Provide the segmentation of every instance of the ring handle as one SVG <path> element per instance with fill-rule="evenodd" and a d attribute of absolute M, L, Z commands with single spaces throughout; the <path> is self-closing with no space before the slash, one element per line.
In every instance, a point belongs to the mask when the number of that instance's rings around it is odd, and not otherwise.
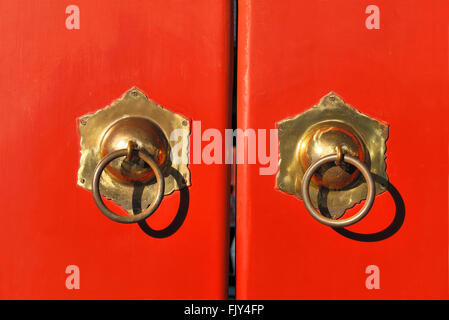
<path fill-rule="evenodd" d="M 95 169 L 93 177 L 92 190 L 94 201 L 101 212 L 107 217 L 114 221 L 121 223 L 135 223 L 143 220 L 149 217 L 159 206 L 163 198 L 165 189 L 165 182 L 163 174 L 159 166 L 152 158 L 152 157 L 140 150 L 137 152 L 137 156 L 139 157 L 150 166 L 155 174 L 157 182 L 157 192 L 156 196 L 150 205 L 144 210 L 138 214 L 131 216 L 125 216 L 119 215 L 107 208 L 102 199 L 100 194 L 99 187 L 100 178 L 103 171 L 108 164 L 119 157 L 129 156 L 129 148 L 115 151 L 110 153 L 98 163 Z"/>
<path fill-rule="evenodd" d="M 349 226 L 359 221 L 367 215 L 373 205 L 375 197 L 375 184 L 374 179 L 366 165 L 357 158 L 347 155 L 333 154 L 321 158 L 312 164 L 305 172 L 301 185 L 301 190 L 304 203 L 307 210 L 316 220 L 325 225 L 338 228 Z M 367 197 L 364 205 L 358 213 L 346 219 L 338 220 L 329 219 L 320 214 L 313 206 L 310 198 L 309 189 L 309 185 L 313 175 L 318 168 L 324 164 L 332 161 L 343 161 L 353 165 L 360 170 L 366 181 L 368 186 Z"/>

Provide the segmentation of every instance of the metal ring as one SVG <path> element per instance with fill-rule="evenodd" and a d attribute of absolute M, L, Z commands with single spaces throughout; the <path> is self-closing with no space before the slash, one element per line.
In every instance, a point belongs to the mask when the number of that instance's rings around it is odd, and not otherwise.
<path fill-rule="evenodd" d="M 152 157 L 141 151 L 138 152 L 138 156 L 150 166 L 155 174 L 157 181 L 157 195 L 149 206 L 139 214 L 131 216 L 125 216 L 119 215 L 107 208 L 102 199 L 99 190 L 99 185 L 101 174 L 106 166 L 111 162 L 117 158 L 127 156 L 128 153 L 128 149 L 122 149 L 110 153 L 99 162 L 96 167 L 94 173 L 92 187 L 93 198 L 100 211 L 107 217 L 114 221 L 121 223 L 135 223 L 143 220 L 149 217 L 157 209 L 161 202 L 164 195 L 165 187 L 165 182 L 163 174 L 160 168 L 152 158 Z"/>
<path fill-rule="evenodd" d="M 314 218 L 323 224 L 332 227 L 337 227 L 337 228 L 349 226 L 361 220 L 368 213 L 372 206 L 375 198 L 375 182 L 367 166 L 357 158 L 352 157 L 348 155 L 343 155 L 343 161 L 354 165 L 363 175 L 367 183 L 368 189 L 367 194 L 367 198 L 363 207 L 358 213 L 346 219 L 338 220 L 329 219 L 323 216 L 314 208 L 310 199 L 309 188 L 310 182 L 315 171 L 321 166 L 326 163 L 338 160 L 338 154 L 334 154 L 332 155 L 326 156 L 318 160 L 311 165 L 304 174 L 301 186 L 301 190 L 304 203 L 307 210 Z"/>

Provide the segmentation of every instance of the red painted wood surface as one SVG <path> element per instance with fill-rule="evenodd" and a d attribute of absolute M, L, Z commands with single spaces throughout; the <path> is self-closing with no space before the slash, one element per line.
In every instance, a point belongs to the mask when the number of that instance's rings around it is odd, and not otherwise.
<path fill-rule="evenodd" d="M 356 1 L 338 0 L 304 1 L 240 0 L 239 4 L 238 83 L 238 127 L 243 128 L 275 128 L 278 121 L 301 113 L 318 103 L 320 98 L 333 90 L 348 103 L 369 116 L 390 124 L 390 134 L 387 143 L 387 172 L 392 186 L 390 191 L 376 197 L 373 209 L 364 220 L 340 233 L 318 223 L 307 213 L 302 202 L 275 189 L 275 176 L 260 176 L 258 165 L 239 166 L 238 170 L 237 207 L 237 299 L 271 298 L 304 299 L 411 299 L 448 298 L 448 115 L 448 49 L 449 1 L 399 0 Z M 380 8 L 380 30 L 367 30 L 365 8 L 372 3 Z M 380 271 L 380 289 L 366 289 L 365 282 L 368 276 L 365 272 L 368 265 L 377 265 Z M 401 198 L 405 206 L 405 218 L 401 206 Z"/>
<path fill-rule="evenodd" d="M 2 213 L 0 227 L 0 298 L 17 299 L 120 299 L 199 298 L 221 299 L 227 297 L 227 271 L 229 174 L 225 165 L 190 165 L 192 185 L 188 190 L 188 210 L 184 218 L 182 213 L 173 223 L 182 199 L 185 206 L 187 195 L 177 192 L 164 198 L 160 208 L 146 221 L 153 230 L 178 230 L 166 238 L 152 238 L 136 225 L 122 225 L 106 219 L 95 206 L 91 193 L 76 186 L 80 155 L 77 118 L 107 105 L 135 85 L 162 106 L 195 120 L 201 120 L 203 130 L 210 127 L 221 129 L 230 126 L 230 98 L 232 74 L 232 1 L 167 1 L 163 0 L 143 1 L 134 0 L 122 1 L 79 0 L 73 1 L 0 1 L 0 161 L 2 169 L 0 173 Z M 66 30 L 66 8 L 70 3 L 80 7 L 80 30 Z M 68 290 L 65 285 L 67 266 L 72 264 L 80 267 L 80 290 Z M 168 232 L 146 231 L 157 236 Z"/>

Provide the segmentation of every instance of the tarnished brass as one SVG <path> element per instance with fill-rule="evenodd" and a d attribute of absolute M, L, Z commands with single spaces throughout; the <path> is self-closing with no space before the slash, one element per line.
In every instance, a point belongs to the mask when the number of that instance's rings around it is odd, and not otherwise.
<path fill-rule="evenodd" d="M 324 213 L 333 219 L 337 219 L 343 215 L 345 211 L 366 198 L 367 186 L 359 171 L 352 165 L 343 161 L 339 162 L 338 154 L 342 153 L 358 159 L 367 166 L 373 175 L 387 180 L 385 157 L 388 126 L 361 113 L 345 103 L 342 99 L 333 93 L 324 96 L 318 105 L 293 118 L 282 120 L 278 124 L 280 163 L 277 178 L 277 186 L 281 191 L 295 195 L 302 200 L 301 184 L 304 174 L 311 164 L 324 157 L 333 154 L 337 154 L 336 161 L 323 164 L 315 173 L 312 178 L 309 189 L 310 198 L 315 208 L 326 209 Z M 376 183 L 376 195 L 386 190 L 381 184 Z"/>
<path fill-rule="evenodd" d="M 301 185 L 301 191 L 305 207 L 310 214 L 318 221 L 327 226 L 339 228 L 348 226 L 358 222 L 366 216 L 370 210 L 374 202 L 375 196 L 375 181 L 367 166 L 357 158 L 345 154 L 341 159 L 338 158 L 343 155 L 336 154 L 332 154 L 321 158 L 312 164 L 305 173 Z M 367 199 L 361 210 L 356 214 L 348 218 L 336 220 L 324 216 L 314 208 L 311 202 L 309 194 L 309 185 L 315 171 L 321 167 L 324 164 L 331 162 L 338 162 L 336 161 L 350 163 L 360 170 L 366 181 L 368 190 L 367 191 Z"/>
<path fill-rule="evenodd" d="M 133 149 L 136 145 L 132 142 L 130 142 L 127 149 L 116 150 L 110 153 L 100 161 L 95 169 L 92 185 L 92 192 L 95 203 L 100 211 L 107 217 L 115 222 L 124 223 L 136 223 L 144 220 L 156 211 L 162 200 L 165 188 L 165 182 L 164 175 L 154 159 L 147 153 L 138 149 Z M 106 166 L 115 159 L 122 158 L 123 156 L 130 157 L 137 157 L 143 160 L 147 165 L 151 167 L 155 175 L 157 186 L 157 192 L 151 204 L 140 212 L 133 215 L 128 215 L 128 216 L 117 214 L 106 206 L 102 199 L 100 194 L 99 185 L 102 173 Z"/>
<path fill-rule="evenodd" d="M 335 162 L 335 163 L 337 166 L 341 166 L 343 158 L 343 153 L 341 145 L 337 145 L 336 147 L 336 151 L 337 159 Z"/>
<path fill-rule="evenodd" d="M 139 157 L 132 154 L 137 148 L 150 155 L 161 169 L 164 175 L 165 186 L 164 195 L 168 195 L 174 191 L 190 186 L 190 174 L 187 163 L 179 163 L 175 164 L 170 161 L 170 152 L 175 145 L 181 146 L 180 152 L 188 154 L 188 139 L 170 140 L 170 134 L 177 129 L 185 130 L 187 135 L 190 134 L 190 123 L 188 119 L 178 114 L 173 113 L 147 98 L 145 94 L 136 88 L 132 88 L 109 106 L 99 110 L 93 114 L 88 114 L 79 118 L 79 128 L 81 150 L 80 167 L 78 173 L 78 185 L 92 191 L 92 180 L 95 168 L 102 158 L 115 151 L 127 149 L 127 156 L 112 161 L 105 169 L 100 180 L 100 189 L 101 195 L 115 202 L 132 214 L 132 200 L 136 185 L 144 186 L 141 197 L 141 205 L 144 209 L 153 201 L 157 193 L 157 186 L 153 170 Z"/>
<path fill-rule="evenodd" d="M 168 142 L 160 128 L 148 119 L 140 117 L 129 117 L 120 120 L 111 125 L 104 135 L 100 145 L 100 151 L 102 158 L 114 151 L 128 147 L 129 140 L 137 146 L 133 148 L 143 148 L 156 160 L 159 167 L 163 168 L 167 165 L 169 158 Z M 145 183 L 154 178 L 154 173 L 144 161 L 138 157 L 130 158 L 127 157 L 125 160 L 108 165 L 105 170 L 112 177 L 126 183 L 133 183 L 137 181 Z"/>
<path fill-rule="evenodd" d="M 310 127 L 303 135 L 298 145 L 297 158 L 304 173 L 310 165 L 322 157 L 335 153 L 340 153 L 341 160 L 341 152 L 358 158 L 363 162 L 366 158 L 364 145 L 361 139 L 353 128 L 342 122 L 336 121 L 324 121 Z M 348 186 L 355 181 L 359 176 L 359 171 L 343 162 L 338 165 L 330 163 L 321 167 L 312 179 L 312 183 L 334 190 L 341 189 Z"/>

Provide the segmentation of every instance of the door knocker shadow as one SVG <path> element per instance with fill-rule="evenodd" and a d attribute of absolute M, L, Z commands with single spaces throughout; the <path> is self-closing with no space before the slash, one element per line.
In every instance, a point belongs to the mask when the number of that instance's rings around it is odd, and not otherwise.
<path fill-rule="evenodd" d="M 182 225 L 187 215 L 189 204 L 189 191 L 187 186 L 183 187 L 185 188 L 180 189 L 180 198 L 178 210 L 175 217 L 169 225 L 165 228 L 160 230 L 156 230 L 150 227 L 145 220 L 138 222 L 138 224 L 142 231 L 148 235 L 155 238 L 165 238 L 170 236 L 174 234 Z M 132 207 L 134 214 L 139 214 L 142 210 L 141 201 L 143 190 L 145 186 L 141 183 L 137 182 L 134 184 L 134 188 L 132 198 Z M 178 185 L 186 185 L 186 182 L 183 176 L 174 168 L 170 168 L 167 172 L 167 174 L 173 177 L 177 181 Z M 157 214 L 157 211 L 153 214 Z"/>
<path fill-rule="evenodd" d="M 384 178 L 374 174 L 372 174 L 375 181 L 385 187 L 386 191 L 390 193 L 394 201 L 396 210 L 394 219 L 393 219 L 392 223 L 383 230 L 375 233 L 367 234 L 363 234 L 350 231 L 345 228 L 331 228 L 341 235 L 350 239 L 363 242 L 373 242 L 385 240 L 395 234 L 401 227 L 405 219 L 405 204 L 403 199 L 398 190 L 389 182 Z M 319 194 L 318 206 L 320 211 L 325 217 L 330 217 L 330 215 L 327 206 L 327 199 L 328 189 L 320 189 Z"/>

